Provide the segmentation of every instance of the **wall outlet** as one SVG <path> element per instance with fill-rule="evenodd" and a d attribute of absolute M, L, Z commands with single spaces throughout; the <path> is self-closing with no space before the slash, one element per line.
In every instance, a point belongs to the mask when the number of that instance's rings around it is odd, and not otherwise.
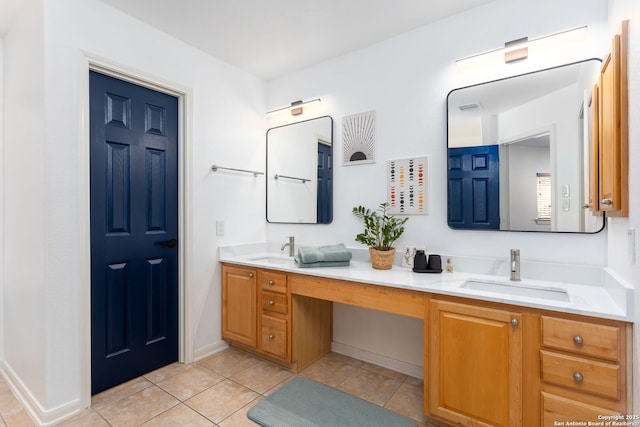
<path fill-rule="evenodd" d="M 219 236 L 223 236 L 225 232 L 224 227 L 224 221 L 222 220 L 216 220 L 216 235 Z"/>

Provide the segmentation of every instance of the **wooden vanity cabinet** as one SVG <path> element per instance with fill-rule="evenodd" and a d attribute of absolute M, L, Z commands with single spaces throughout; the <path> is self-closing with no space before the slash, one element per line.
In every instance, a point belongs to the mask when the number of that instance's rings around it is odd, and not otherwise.
<path fill-rule="evenodd" d="M 332 331 L 332 303 L 336 302 L 424 319 L 424 414 L 433 419 L 455 425 L 475 427 L 481 426 L 538 427 L 569 421 L 598 421 L 598 416 L 628 414 L 631 407 L 631 372 L 630 368 L 631 324 L 624 322 L 452 296 L 437 295 L 413 290 L 264 269 L 222 264 L 222 310 L 223 338 L 232 344 L 285 366 L 296 372 L 312 363 L 331 349 Z"/>
<path fill-rule="evenodd" d="M 431 415 L 456 424 L 471 426 L 522 426 L 523 384 L 523 350 L 522 315 L 513 311 L 482 307 L 477 305 L 431 299 L 429 310 L 429 333 L 428 408 Z"/>
<path fill-rule="evenodd" d="M 273 270 L 259 268 L 239 267 L 234 265 L 222 264 L 222 337 L 230 343 L 243 349 L 265 357 L 294 371 L 300 370 L 330 351 L 332 334 L 332 303 L 328 301 L 291 294 L 290 281 L 298 284 L 307 282 L 306 276 L 285 273 Z"/>
<path fill-rule="evenodd" d="M 258 352 L 270 358 L 286 363 L 291 363 L 290 302 L 287 284 L 287 275 L 283 273 L 261 269 L 222 265 L 222 337 L 226 340 L 247 350 Z"/>
<path fill-rule="evenodd" d="M 627 414 L 628 405 L 628 374 L 626 370 L 628 333 L 626 323 L 598 319 L 588 320 L 584 317 L 573 319 L 544 315 L 540 317 L 541 329 L 541 345 L 540 352 L 542 389 L 541 394 L 542 426 L 554 426 L 556 422 L 566 420 L 599 422 L 598 416 Z"/>
<path fill-rule="evenodd" d="M 232 341 L 251 348 L 257 348 L 257 336 L 256 321 L 257 317 L 256 304 L 257 270 L 253 268 L 230 266 L 222 266 L 222 337 L 227 340 Z"/>
<path fill-rule="evenodd" d="M 429 302 L 428 315 L 429 322 L 425 332 L 425 381 L 425 414 L 455 425 L 474 426 L 556 426 L 565 421 L 598 422 L 598 416 L 628 414 L 631 407 L 631 372 L 628 368 L 631 327 L 628 323 L 487 302 L 433 296 Z"/>

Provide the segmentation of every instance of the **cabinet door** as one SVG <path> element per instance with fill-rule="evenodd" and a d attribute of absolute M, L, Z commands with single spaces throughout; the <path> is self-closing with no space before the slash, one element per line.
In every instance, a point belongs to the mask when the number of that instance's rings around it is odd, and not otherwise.
<path fill-rule="evenodd" d="M 256 272 L 254 269 L 223 266 L 222 273 L 222 332 L 223 338 L 255 348 L 257 347 L 257 343 L 256 302 L 257 298 L 256 289 L 257 285 Z"/>
<path fill-rule="evenodd" d="M 610 216 L 628 216 L 628 199 L 629 195 L 628 180 L 629 167 L 628 154 L 628 27 L 628 21 L 623 21 L 620 35 L 614 35 L 611 51 L 603 62 L 599 82 L 599 133 L 600 181 L 599 185 L 600 199 L 600 208 Z"/>
<path fill-rule="evenodd" d="M 512 312 L 444 301 L 432 300 L 430 304 L 429 343 L 429 380 L 430 384 L 429 411 L 432 415 L 454 423 L 470 426 L 522 426 L 522 347 L 521 314 Z"/>
<path fill-rule="evenodd" d="M 589 160 L 589 197 L 587 207 L 597 215 L 601 215 L 599 192 L 600 170 L 600 108 L 600 95 L 599 84 L 593 86 L 592 94 L 591 109 L 592 130 L 590 151 Z"/>
<path fill-rule="evenodd" d="M 620 148 L 620 107 L 619 103 L 620 97 L 620 66 L 619 62 L 620 52 L 620 37 L 616 34 L 612 46 L 612 51 L 603 61 L 600 78 L 600 94 L 599 98 L 600 104 L 599 112 L 600 118 L 599 128 L 600 138 L 600 208 L 605 211 L 615 211 L 621 209 L 620 168 L 621 157 Z"/>

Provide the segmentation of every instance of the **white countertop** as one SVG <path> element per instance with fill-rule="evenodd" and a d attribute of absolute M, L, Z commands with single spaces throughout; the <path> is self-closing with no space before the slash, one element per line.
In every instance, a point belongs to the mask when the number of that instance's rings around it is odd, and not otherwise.
<path fill-rule="evenodd" d="M 414 273 L 411 269 L 394 265 L 391 270 L 374 270 L 368 261 L 352 260 L 348 267 L 299 268 L 293 259 L 274 252 L 252 252 L 246 247 L 241 250 L 236 247 L 221 247 L 219 261 L 233 264 L 264 268 L 300 274 L 358 282 L 460 297 L 503 303 L 527 307 L 633 322 L 633 288 L 616 278 L 614 273 L 603 267 L 600 282 L 587 284 L 530 279 L 523 275 L 522 282 L 510 282 L 508 277 L 474 272 L 432 273 Z M 565 289 L 570 301 L 556 301 L 547 299 L 468 289 L 461 287 L 467 279 L 475 279 L 500 282 L 515 286 L 526 286 L 546 288 Z"/>

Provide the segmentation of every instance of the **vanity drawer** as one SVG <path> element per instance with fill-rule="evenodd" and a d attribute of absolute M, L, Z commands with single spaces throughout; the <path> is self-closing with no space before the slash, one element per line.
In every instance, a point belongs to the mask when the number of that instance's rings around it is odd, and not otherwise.
<path fill-rule="evenodd" d="M 276 293 L 275 292 L 263 291 L 261 294 L 261 305 L 263 311 L 270 311 L 286 315 L 288 311 L 288 299 L 286 294 Z"/>
<path fill-rule="evenodd" d="M 265 353 L 275 356 L 282 359 L 286 359 L 288 354 L 287 339 L 287 320 L 264 315 L 261 318 L 261 350 Z"/>
<path fill-rule="evenodd" d="M 621 397 L 621 387 L 620 366 L 616 364 L 595 361 L 547 351 L 541 350 L 542 381 L 597 395 L 617 400 Z"/>
<path fill-rule="evenodd" d="M 585 322 L 569 320 L 545 316 L 541 316 L 542 344 L 544 346 L 591 356 L 620 361 L 620 347 L 621 332 L 619 327 L 609 326 Z"/>
<path fill-rule="evenodd" d="M 543 427 L 548 427 L 557 426 L 559 422 L 567 420 L 590 422 L 598 422 L 603 420 L 598 416 L 607 416 L 620 415 L 619 412 L 614 411 L 557 396 L 542 392 L 542 423 Z"/>
<path fill-rule="evenodd" d="M 272 292 L 287 293 L 287 275 L 283 273 L 279 273 L 270 271 L 262 271 L 260 275 L 260 283 L 261 289 L 270 291 Z"/>

